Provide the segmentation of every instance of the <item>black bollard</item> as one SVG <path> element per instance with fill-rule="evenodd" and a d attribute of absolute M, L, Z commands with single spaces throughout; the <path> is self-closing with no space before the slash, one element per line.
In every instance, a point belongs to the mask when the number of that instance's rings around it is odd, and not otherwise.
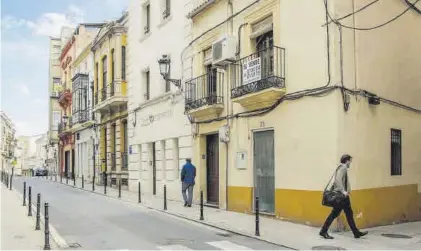
<path fill-rule="evenodd" d="M 62 183 L 62 178 L 63 178 L 62 174 L 60 174 L 60 183 Z"/>
<path fill-rule="evenodd" d="M 9 177 L 7 173 L 6 175 L 6 184 L 5 182 L 6 188 L 9 186 Z"/>
<path fill-rule="evenodd" d="M 107 186 L 107 180 L 105 174 L 104 176 L 104 194 L 107 194 L 107 188 L 106 190 Z"/>
<path fill-rule="evenodd" d="M 84 187 L 84 175 L 82 175 L 82 190 Z"/>
<path fill-rule="evenodd" d="M 203 209 L 203 191 L 201 191 L 200 194 L 200 220 L 204 220 Z"/>
<path fill-rule="evenodd" d="M 36 222 L 35 230 L 40 230 L 40 216 L 41 196 L 39 192 L 37 195 L 37 201 Z"/>
<path fill-rule="evenodd" d="M 28 191 L 28 216 L 32 216 L 32 197 L 31 186 L 29 186 Z"/>
<path fill-rule="evenodd" d="M 118 189 L 118 197 L 121 198 L 121 180 L 119 180 Z"/>
<path fill-rule="evenodd" d="M 141 203 L 141 185 L 139 181 L 138 184 L 138 203 Z"/>
<path fill-rule="evenodd" d="M 167 196 L 166 189 L 166 185 L 164 185 L 164 210 L 167 210 L 167 197 L 166 194 Z"/>
<path fill-rule="evenodd" d="M 92 183 L 92 191 L 95 191 L 95 176 L 93 176 Z"/>
<path fill-rule="evenodd" d="M 259 219 L 259 199 L 260 198 L 256 197 L 255 202 L 255 218 L 256 216 L 255 221 L 255 234 L 256 236 L 260 236 Z"/>
<path fill-rule="evenodd" d="M 73 185 L 76 186 L 76 176 L 74 174 L 73 179 Z"/>
<path fill-rule="evenodd" d="M 10 180 L 10 190 L 12 190 L 12 182 L 14 174 L 14 168 L 12 168 L 12 172 Z"/>
<path fill-rule="evenodd" d="M 66 184 L 68 184 L 68 174 L 66 174 Z"/>
<path fill-rule="evenodd" d="M 26 182 L 24 182 L 23 187 L 23 206 L 26 206 Z"/>
<path fill-rule="evenodd" d="M 49 214 L 48 207 L 49 207 L 48 203 L 44 203 L 45 211 L 44 210 L 45 226 L 45 241 L 44 250 L 49 250 L 51 249 L 49 241 Z"/>

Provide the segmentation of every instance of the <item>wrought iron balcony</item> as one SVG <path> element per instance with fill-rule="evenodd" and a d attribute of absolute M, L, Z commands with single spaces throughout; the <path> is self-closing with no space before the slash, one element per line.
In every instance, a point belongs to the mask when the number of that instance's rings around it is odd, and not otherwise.
<path fill-rule="evenodd" d="M 272 46 L 257 52 L 239 60 L 233 65 L 233 73 L 234 75 L 233 80 L 234 80 L 231 91 L 231 98 L 235 99 L 248 94 L 255 93 L 271 88 L 285 88 L 285 49 L 277 46 Z"/>
<path fill-rule="evenodd" d="M 223 104 L 223 86 L 224 74 L 223 72 L 219 72 L 215 69 L 208 73 L 190 80 L 186 82 L 186 87 L 185 110 L 187 112 L 208 105 Z"/>
<path fill-rule="evenodd" d="M 109 85 L 110 93 L 110 97 L 113 97 L 115 93 L 115 83 L 113 80 Z"/>
<path fill-rule="evenodd" d="M 127 152 L 121 152 L 121 166 L 122 170 L 127 170 L 128 168 L 128 157 Z"/>
<path fill-rule="evenodd" d="M 60 93 L 58 101 L 61 107 L 66 108 L 71 104 L 72 100 L 72 93 L 68 88 Z"/>
<path fill-rule="evenodd" d="M 116 171 L 116 155 L 117 154 L 113 153 L 111 155 L 111 169 L 112 171 Z"/>
<path fill-rule="evenodd" d="M 83 123 L 87 121 L 88 121 L 89 115 L 90 110 L 88 109 L 84 110 L 77 110 L 73 111 L 73 116 L 72 114 L 73 121 L 72 121 L 74 124 Z"/>
<path fill-rule="evenodd" d="M 108 87 L 104 86 L 101 91 L 101 101 L 105 101 L 107 97 L 107 88 Z"/>
<path fill-rule="evenodd" d="M 98 91 L 96 93 L 95 91 L 94 97 L 94 101 L 96 106 L 98 103 L 98 99 L 99 95 Z"/>

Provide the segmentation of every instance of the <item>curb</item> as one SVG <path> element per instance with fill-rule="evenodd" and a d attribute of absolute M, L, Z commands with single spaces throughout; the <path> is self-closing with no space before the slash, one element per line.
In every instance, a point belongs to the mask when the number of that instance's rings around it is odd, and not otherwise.
<path fill-rule="evenodd" d="M 170 212 L 160 209 L 145 205 L 141 203 L 135 203 L 126 199 L 113 197 L 107 194 L 100 193 L 95 191 L 83 189 L 79 187 L 68 184 L 53 181 L 54 183 L 58 183 L 66 186 L 78 189 L 82 191 L 88 192 L 106 197 L 131 204 L 131 205 L 135 205 L 152 210 L 159 212 L 163 214 L 169 215 L 186 220 L 204 225 L 210 227 L 220 230 L 226 231 L 231 233 L 250 238 L 268 243 L 292 250 L 300 250 L 295 248 L 274 242 L 261 237 L 256 236 L 228 228 L 218 226 L 218 225 L 198 220 L 179 214 Z"/>
<path fill-rule="evenodd" d="M 53 224 L 49 223 L 49 227 L 50 235 L 51 239 L 56 243 L 59 248 L 69 248 L 69 246 L 67 243 L 61 236 L 58 232 L 52 225 Z M 45 224 L 44 215 L 41 211 L 40 214 L 40 230 L 44 231 L 45 229 Z M 32 212 L 32 216 L 27 216 L 33 218 L 36 220 L 36 204 L 32 203 L 32 208 L 31 206 Z M 17 197 L 22 194 L 14 188 L 13 188 L 12 192 L 13 191 Z M 33 231 L 37 231 L 39 230 L 35 230 Z M 28 200 L 27 203 L 29 203 Z M 26 205 L 25 208 L 27 207 Z"/>

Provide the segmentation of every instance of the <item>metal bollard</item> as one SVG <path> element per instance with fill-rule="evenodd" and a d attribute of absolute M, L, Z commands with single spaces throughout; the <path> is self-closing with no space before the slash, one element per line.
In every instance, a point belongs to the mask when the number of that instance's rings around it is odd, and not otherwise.
<path fill-rule="evenodd" d="M 200 220 L 204 220 L 203 209 L 204 204 L 203 201 L 203 191 L 201 191 L 200 194 Z"/>
<path fill-rule="evenodd" d="M 118 198 L 121 198 L 121 180 L 119 180 L 118 189 Z"/>
<path fill-rule="evenodd" d="M 73 181 L 73 185 L 76 186 L 76 176 L 74 174 Z"/>
<path fill-rule="evenodd" d="M 167 196 L 166 189 L 166 185 L 164 185 L 164 210 L 167 210 L 167 197 L 166 194 Z"/>
<path fill-rule="evenodd" d="M 92 183 L 92 191 L 95 191 L 95 176 L 93 176 Z"/>
<path fill-rule="evenodd" d="M 82 175 L 82 190 L 84 187 L 84 175 Z"/>
<path fill-rule="evenodd" d="M 138 203 L 141 203 L 141 185 L 139 181 L 138 184 Z"/>
<path fill-rule="evenodd" d="M 23 206 L 26 206 L 26 182 L 24 182 L 23 187 Z"/>
<path fill-rule="evenodd" d="M 66 184 L 68 184 L 68 174 L 66 174 Z"/>
<path fill-rule="evenodd" d="M 44 211 L 45 225 L 44 230 L 45 228 L 45 241 L 44 250 L 49 250 L 51 249 L 49 241 L 49 214 L 48 207 L 49 207 L 48 203 L 44 203 Z"/>
<path fill-rule="evenodd" d="M 13 171 L 12 169 L 12 173 L 10 177 L 10 190 L 12 190 L 12 185 L 13 175 Z"/>
<path fill-rule="evenodd" d="M 31 186 L 29 186 L 28 191 L 28 216 L 32 216 L 32 197 Z"/>
<path fill-rule="evenodd" d="M 60 174 L 60 183 L 62 183 L 62 178 L 63 178 L 62 174 Z"/>
<path fill-rule="evenodd" d="M 107 180 L 105 176 L 104 177 L 104 194 L 107 194 L 107 188 L 106 190 L 107 186 Z"/>
<path fill-rule="evenodd" d="M 41 200 L 41 196 L 39 192 L 37 195 L 37 201 L 36 222 L 35 230 L 40 230 L 40 212 Z"/>
<path fill-rule="evenodd" d="M 260 236 L 259 219 L 259 199 L 260 198 L 256 197 L 255 202 L 255 218 L 256 216 L 255 221 L 255 234 L 256 236 Z"/>

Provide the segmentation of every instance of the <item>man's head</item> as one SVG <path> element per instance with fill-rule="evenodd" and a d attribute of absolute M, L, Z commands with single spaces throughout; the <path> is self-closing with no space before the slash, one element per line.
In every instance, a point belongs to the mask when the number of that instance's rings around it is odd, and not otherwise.
<path fill-rule="evenodd" d="M 352 157 L 350 155 L 346 154 L 342 156 L 340 162 L 343 164 L 345 164 L 349 166 L 350 165 L 352 161 Z"/>
<path fill-rule="evenodd" d="M 190 158 L 186 158 L 186 162 L 191 163 L 191 159 Z"/>

